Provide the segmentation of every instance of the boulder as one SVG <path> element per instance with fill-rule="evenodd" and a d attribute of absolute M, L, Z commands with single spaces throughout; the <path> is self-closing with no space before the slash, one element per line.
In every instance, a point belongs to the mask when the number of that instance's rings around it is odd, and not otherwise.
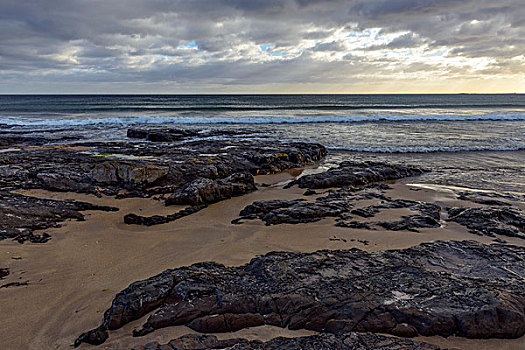
<path fill-rule="evenodd" d="M 165 201 L 166 205 L 171 205 L 175 204 L 182 205 L 191 205 L 193 206 L 205 204 L 209 204 L 217 202 L 254 191 L 257 189 L 255 185 L 254 178 L 250 173 L 235 173 L 223 179 L 214 180 L 206 178 L 198 179 L 186 184 L 177 190 Z"/>

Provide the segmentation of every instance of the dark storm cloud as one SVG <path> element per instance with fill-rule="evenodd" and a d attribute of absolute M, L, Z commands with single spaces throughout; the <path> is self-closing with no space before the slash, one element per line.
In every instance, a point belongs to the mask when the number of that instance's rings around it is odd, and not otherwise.
<path fill-rule="evenodd" d="M 522 74 L 525 46 L 525 8 L 521 0 L 486 1 L 458 0 L 362 0 L 347 1 L 289 0 L 115 0 L 111 1 L 93 0 L 1 0 L 0 5 L 0 78 L 14 86 L 30 79 L 40 82 L 80 81 L 85 82 L 163 82 L 211 84 L 254 84 L 306 82 L 332 83 L 338 81 L 358 80 L 368 73 L 369 79 L 399 70 L 417 73 L 417 66 L 426 72 L 444 73 L 454 71 L 469 75 L 478 66 L 483 65 L 475 74 Z M 407 58 L 405 53 L 401 49 L 414 49 Z"/>

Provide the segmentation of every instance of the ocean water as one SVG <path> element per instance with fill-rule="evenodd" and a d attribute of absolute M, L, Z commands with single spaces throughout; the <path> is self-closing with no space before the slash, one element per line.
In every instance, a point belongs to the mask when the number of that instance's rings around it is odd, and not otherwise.
<path fill-rule="evenodd" d="M 245 128 L 259 130 L 260 136 L 280 142 L 288 140 L 318 142 L 328 147 L 331 151 L 328 163 L 345 158 L 374 159 L 414 162 L 431 167 L 434 171 L 418 180 L 426 182 L 521 193 L 525 192 L 525 94 L 485 95 L 466 95 L 258 95 L 172 96 L 168 95 L 122 96 L 45 95 L 39 96 L 0 96 L 0 132 L 35 131 L 42 135 L 75 134 L 90 139 L 110 141 L 125 138 L 126 127 L 143 125 L 197 128 Z"/>

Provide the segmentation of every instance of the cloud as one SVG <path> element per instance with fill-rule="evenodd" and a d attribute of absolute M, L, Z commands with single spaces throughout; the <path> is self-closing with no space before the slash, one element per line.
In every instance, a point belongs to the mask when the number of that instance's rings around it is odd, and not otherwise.
<path fill-rule="evenodd" d="M 435 80 L 436 85 L 451 86 L 447 74 L 453 75 L 455 79 L 471 80 L 481 76 L 497 76 L 499 82 L 523 80 L 523 61 L 519 59 L 525 51 L 525 7 L 520 0 L 489 1 L 485 0 L 355 0 L 351 1 L 327 0 L 171 0 L 110 0 L 3 0 L 0 4 L 0 92 L 31 92 L 33 88 L 80 86 L 84 84 L 96 91 L 120 82 L 133 92 L 142 92 L 139 83 L 152 84 L 168 92 L 185 92 L 180 89 L 189 84 L 204 90 L 232 91 L 238 86 L 264 89 L 281 84 L 293 89 L 293 84 L 319 84 L 323 86 L 342 86 L 349 91 L 363 89 L 359 82 L 381 82 L 386 79 L 414 85 L 413 77 Z M 261 51 L 261 45 L 268 45 L 268 49 Z"/>

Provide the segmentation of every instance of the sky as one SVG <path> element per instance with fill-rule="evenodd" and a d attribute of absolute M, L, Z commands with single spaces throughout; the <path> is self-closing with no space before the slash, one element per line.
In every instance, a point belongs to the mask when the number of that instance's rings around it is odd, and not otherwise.
<path fill-rule="evenodd" d="M 332 93 L 525 93 L 525 3 L 521 0 L 324 0 L 76 0 L 0 0 L 0 93 Z"/>

